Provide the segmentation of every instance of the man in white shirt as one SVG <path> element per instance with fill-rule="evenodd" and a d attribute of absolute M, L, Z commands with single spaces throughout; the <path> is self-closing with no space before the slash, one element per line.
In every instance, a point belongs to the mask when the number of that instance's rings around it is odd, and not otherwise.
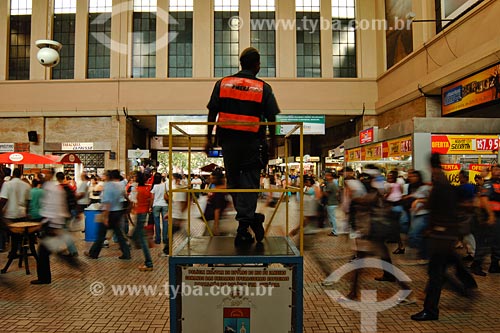
<path fill-rule="evenodd" d="M 0 214 L 7 223 L 23 221 L 26 219 L 27 214 L 27 210 L 31 187 L 26 183 L 20 179 L 21 173 L 20 169 L 16 168 L 13 172 L 12 178 L 4 183 L 3 184 L 0 193 Z M 17 253 L 18 240 L 17 240 L 15 235 L 13 235 L 11 253 Z M 0 250 L 5 250 L 5 242 L 7 239 L 6 233 L 0 235 Z"/>

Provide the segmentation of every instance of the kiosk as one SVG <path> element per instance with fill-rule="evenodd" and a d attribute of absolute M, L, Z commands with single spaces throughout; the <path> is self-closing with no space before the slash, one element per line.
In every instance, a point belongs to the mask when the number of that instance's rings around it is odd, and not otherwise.
<path fill-rule="evenodd" d="M 286 230 L 288 235 L 288 209 L 287 192 L 299 192 L 301 187 L 288 186 L 282 189 L 266 190 L 233 189 L 213 190 L 204 190 L 192 189 L 188 181 L 188 186 L 183 189 L 172 189 L 172 182 L 170 177 L 169 198 L 176 192 L 187 192 L 188 200 L 187 237 L 174 250 L 172 238 L 172 224 L 169 224 L 169 245 L 170 249 L 169 270 L 170 326 L 171 332 L 296 332 L 301 333 L 303 329 L 303 217 L 300 213 L 300 242 L 298 248 L 290 237 L 265 237 L 263 241 L 244 249 L 234 248 L 234 237 L 214 236 L 195 198 L 196 192 L 268 192 L 272 191 L 281 192 L 281 196 L 275 208 L 277 210 L 281 203 L 285 203 L 286 213 Z M 189 232 L 190 228 L 190 206 L 192 199 L 198 207 L 211 237 L 192 237 Z M 178 126 L 207 125 L 212 123 L 170 123 L 169 139 L 170 145 L 170 161 L 172 161 L 172 127 L 190 138 L 186 131 Z M 302 123 L 296 123 L 291 132 L 300 131 L 301 155 L 302 157 Z M 266 234 L 275 216 L 275 212 L 270 216 L 266 216 Z M 300 195 L 300 212 L 303 212 L 303 199 Z M 171 204 L 169 206 L 169 219 L 172 215 Z M 187 167 L 190 171 L 190 158 Z M 303 175 L 299 184 L 303 184 Z M 189 155 L 192 150 L 189 144 Z"/>

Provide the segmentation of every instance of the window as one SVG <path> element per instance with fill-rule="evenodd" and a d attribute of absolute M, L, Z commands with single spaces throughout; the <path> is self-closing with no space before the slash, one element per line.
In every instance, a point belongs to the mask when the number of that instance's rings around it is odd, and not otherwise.
<path fill-rule="evenodd" d="M 334 77 L 357 77 L 356 54 L 356 39 L 354 19 L 355 19 L 355 0 L 332 0 L 332 33 L 333 41 L 332 45 L 333 51 L 333 72 Z"/>
<path fill-rule="evenodd" d="M 312 27 L 318 27 L 320 20 L 320 9 L 319 0 L 296 0 L 296 15 L 297 71 L 297 77 L 321 77 L 320 29 L 315 29 Z"/>
<path fill-rule="evenodd" d="M 436 15 L 446 21 L 441 21 L 441 24 L 437 24 L 436 29 L 436 33 L 439 33 L 446 26 L 451 23 L 450 19 L 451 21 L 457 19 L 472 9 L 483 0 L 435 0 L 435 4 L 437 12 Z"/>
<path fill-rule="evenodd" d="M 230 75 L 238 71 L 239 67 L 239 20 L 238 22 L 239 9 L 237 0 L 214 0 L 214 77 L 221 77 Z"/>
<path fill-rule="evenodd" d="M 251 45 L 259 50 L 260 55 L 261 67 L 259 75 L 265 77 L 276 77 L 276 43 L 275 20 L 275 0 L 251 0 L 251 21 L 250 25 L 251 33 Z"/>
<path fill-rule="evenodd" d="M 63 47 L 60 51 L 60 63 L 56 66 L 52 68 L 52 79 L 74 79 L 74 58 L 75 36 L 76 4 L 76 0 L 55 0 L 54 7 L 53 32 L 53 39 L 61 43 Z"/>
<path fill-rule="evenodd" d="M 89 17 L 88 40 L 88 51 L 87 78 L 110 78 L 110 59 L 111 37 L 111 22 L 112 0 L 89 0 Z"/>
<path fill-rule="evenodd" d="M 10 23 L 9 48 L 9 80 L 29 80 L 30 62 L 31 25 L 32 0 L 11 0 Z"/>
<path fill-rule="evenodd" d="M 134 0 L 133 25 L 132 65 L 132 77 L 137 78 L 146 77 L 156 77 L 156 13 L 157 11 L 156 0 Z"/>
<path fill-rule="evenodd" d="M 168 45 L 168 77 L 192 77 L 192 73 L 193 19 L 193 0 L 170 0 L 169 15 L 169 37 L 170 41 Z"/>

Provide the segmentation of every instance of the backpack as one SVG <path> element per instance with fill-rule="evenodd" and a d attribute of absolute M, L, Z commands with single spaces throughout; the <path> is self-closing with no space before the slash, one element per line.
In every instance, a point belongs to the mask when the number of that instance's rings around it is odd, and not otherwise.
<path fill-rule="evenodd" d="M 76 197 L 74 191 L 70 189 L 68 185 L 64 184 L 62 184 L 63 189 L 65 190 L 66 196 L 67 210 L 71 213 L 76 210 L 77 206 L 77 202 Z"/>

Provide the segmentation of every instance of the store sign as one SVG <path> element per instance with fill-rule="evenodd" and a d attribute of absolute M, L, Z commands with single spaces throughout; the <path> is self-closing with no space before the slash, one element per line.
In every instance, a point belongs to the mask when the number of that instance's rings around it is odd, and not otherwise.
<path fill-rule="evenodd" d="M 493 66 L 482 71 L 450 85 L 442 88 L 442 115 L 446 115 L 486 103 L 500 100 L 500 63 Z"/>
<path fill-rule="evenodd" d="M 325 135 L 325 115 L 295 115 L 277 114 L 276 117 L 276 122 L 281 122 L 283 123 L 290 122 L 294 123 L 301 122 L 303 123 L 303 135 Z M 276 135 L 286 135 L 295 128 L 296 124 L 283 124 L 276 126 Z M 300 135 L 300 130 L 295 130 L 292 135 Z"/>
<path fill-rule="evenodd" d="M 14 143 L 0 143 L 0 153 L 9 152 L 14 152 Z"/>
<path fill-rule="evenodd" d="M 72 151 L 76 150 L 80 151 L 85 150 L 93 150 L 93 143 L 91 142 L 62 142 L 61 145 L 61 149 L 64 151 Z"/>
<path fill-rule="evenodd" d="M 448 180 L 452 185 L 459 185 L 459 173 L 461 169 L 461 164 L 441 164 L 442 169 Z"/>
<path fill-rule="evenodd" d="M 303 158 L 303 162 L 307 163 L 314 162 L 320 162 L 320 157 L 318 156 L 314 156 L 304 155 Z M 300 162 L 300 157 L 295 157 L 295 162 Z"/>
<path fill-rule="evenodd" d="M 498 136 L 490 135 L 432 135 L 431 144 L 432 153 L 449 154 L 462 154 L 466 155 L 485 154 L 497 154 L 499 147 L 499 140 Z"/>
<path fill-rule="evenodd" d="M 127 157 L 130 159 L 138 159 L 149 158 L 150 156 L 150 151 L 148 150 L 143 150 L 135 149 L 137 150 L 129 149 L 128 152 Z"/>
<path fill-rule="evenodd" d="M 182 298 L 182 332 L 292 332 L 292 312 L 294 308 L 292 302 L 293 287 L 292 282 L 292 268 L 285 268 L 244 267 L 183 267 L 181 273 L 181 283 L 179 287 Z"/>
<path fill-rule="evenodd" d="M 366 129 L 359 132 L 359 143 L 361 144 L 365 144 L 370 143 L 375 141 L 375 128 L 373 127 Z"/>

